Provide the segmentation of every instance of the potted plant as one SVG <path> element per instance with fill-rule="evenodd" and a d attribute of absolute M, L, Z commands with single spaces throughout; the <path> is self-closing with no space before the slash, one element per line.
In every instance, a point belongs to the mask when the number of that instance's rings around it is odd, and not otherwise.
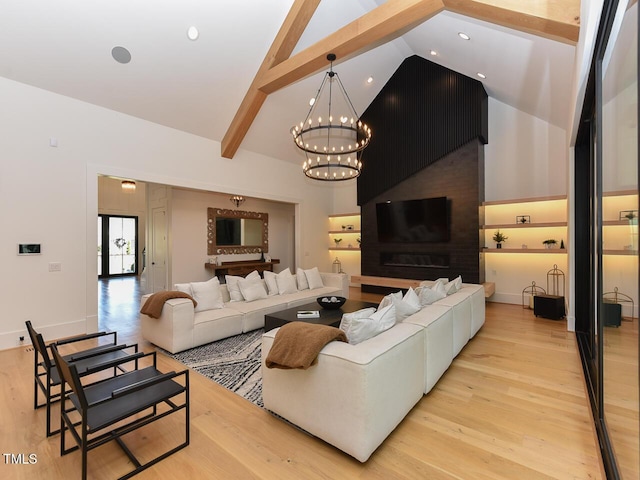
<path fill-rule="evenodd" d="M 334 239 L 334 240 L 336 247 L 337 248 L 338 248 L 340 243 L 342 240 L 342 238 L 338 238 Z"/>
<path fill-rule="evenodd" d="M 557 245 L 557 240 L 553 239 L 547 239 L 542 242 L 545 246 L 548 249 L 554 248 L 553 247 L 556 243 Z"/>
<path fill-rule="evenodd" d="M 500 249 L 502 246 L 501 244 L 508 239 L 508 237 L 498 230 L 493 234 L 493 239 L 496 243 L 496 248 Z"/>

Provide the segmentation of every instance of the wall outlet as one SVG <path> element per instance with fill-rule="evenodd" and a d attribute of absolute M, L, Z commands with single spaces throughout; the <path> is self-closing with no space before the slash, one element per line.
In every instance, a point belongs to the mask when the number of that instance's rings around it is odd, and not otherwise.
<path fill-rule="evenodd" d="M 61 263 L 59 262 L 50 262 L 49 265 L 49 272 L 60 272 L 61 270 Z"/>

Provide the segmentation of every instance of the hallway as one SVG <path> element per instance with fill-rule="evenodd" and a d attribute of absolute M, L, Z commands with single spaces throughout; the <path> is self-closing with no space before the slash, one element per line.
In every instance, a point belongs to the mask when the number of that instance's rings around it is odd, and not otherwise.
<path fill-rule="evenodd" d="M 137 342 L 140 337 L 138 316 L 140 307 L 140 298 L 143 294 L 140 285 L 140 278 L 136 276 L 122 276 L 120 277 L 102 278 L 98 279 L 98 330 L 103 331 L 117 331 L 120 340 L 132 343 Z"/>

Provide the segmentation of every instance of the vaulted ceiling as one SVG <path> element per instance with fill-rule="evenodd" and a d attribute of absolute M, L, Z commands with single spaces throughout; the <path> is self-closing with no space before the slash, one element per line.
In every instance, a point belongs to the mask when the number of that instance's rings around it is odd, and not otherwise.
<path fill-rule="evenodd" d="M 482 81 L 490 97 L 563 128 L 568 128 L 572 74 L 579 26 L 579 0 L 540 0 L 532 3 L 515 0 L 218 0 L 214 1 L 118 0 L 86 2 L 75 0 L 0 0 L 0 76 L 221 142 L 223 156 L 233 157 L 238 147 L 296 163 L 302 161 L 288 134 L 290 126 L 299 122 L 307 112 L 309 99 L 317 91 L 326 63 L 326 53 L 335 52 L 339 58 L 334 64 L 358 112 L 363 112 L 405 57 L 416 54 L 469 76 L 487 75 Z M 130 63 L 117 63 L 110 52 L 119 45 L 131 52 Z M 187 38 L 187 28 L 196 25 L 200 37 L 194 41 Z M 459 31 L 471 36 L 469 41 L 460 39 Z"/>

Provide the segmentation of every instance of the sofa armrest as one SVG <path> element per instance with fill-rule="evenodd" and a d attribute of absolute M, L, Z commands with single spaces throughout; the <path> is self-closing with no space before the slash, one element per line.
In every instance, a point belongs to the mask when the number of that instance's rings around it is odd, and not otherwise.
<path fill-rule="evenodd" d="M 336 273 L 320 272 L 320 273 L 324 286 L 332 287 L 341 289 L 343 298 L 349 298 L 349 276 L 343 273 L 342 274 Z"/>
<path fill-rule="evenodd" d="M 141 330 L 143 338 L 160 347 L 172 353 L 178 352 L 193 347 L 194 315 L 194 305 L 190 298 L 176 298 L 167 300 L 164 305 L 160 317 L 156 319 L 141 313 L 140 316 Z M 150 295 L 144 295 L 141 299 L 141 307 L 144 303 Z"/>
<path fill-rule="evenodd" d="M 366 461 L 372 453 L 383 441 L 422 397 L 424 389 L 424 330 L 420 326 L 400 323 L 373 338 L 356 345 L 339 342 L 330 342 L 320 351 L 317 364 L 306 370 L 267 369 L 264 362 L 272 346 L 278 329 L 265 333 L 262 338 L 263 399 L 265 407 L 306 431 L 328 442 L 362 462 Z"/>

